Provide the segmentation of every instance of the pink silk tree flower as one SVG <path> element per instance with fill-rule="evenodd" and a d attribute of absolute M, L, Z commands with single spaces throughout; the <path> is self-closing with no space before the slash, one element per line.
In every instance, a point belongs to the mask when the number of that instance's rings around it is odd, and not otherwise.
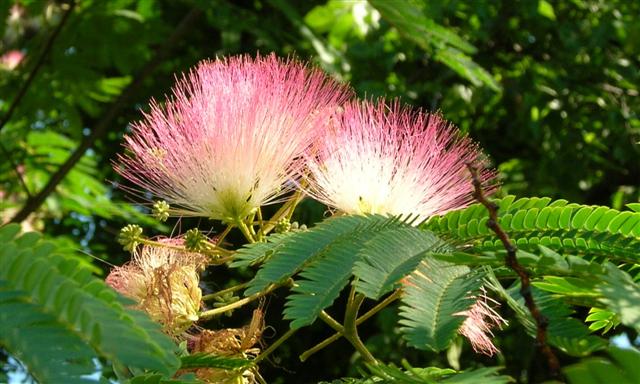
<path fill-rule="evenodd" d="M 179 80 L 173 89 L 173 97 L 162 106 L 153 100 L 150 111 L 142 121 L 133 125 L 133 133 L 125 138 L 129 154 L 120 157 L 121 166 L 118 172 L 134 183 L 172 204 L 174 214 L 189 216 L 201 216 L 232 222 L 242 221 L 261 205 L 281 201 L 283 196 L 294 187 L 304 165 L 303 154 L 326 127 L 327 119 L 351 94 L 347 88 L 332 80 L 319 70 L 310 68 L 294 60 L 282 60 L 273 55 L 254 58 L 245 56 L 201 62 L 196 68 Z"/>
<path fill-rule="evenodd" d="M 376 103 L 368 101 L 347 103 L 342 110 L 334 114 L 331 125 L 326 134 L 317 144 L 308 159 L 309 185 L 306 189 L 308 194 L 331 207 L 348 214 L 414 214 L 423 219 L 465 207 L 473 201 L 473 188 L 466 162 L 484 165 L 482 151 L 467 137 L 462 135 L 438 114 L 429 114 L 400 107 L 396 101 L 388 105 L 381 100 Z M 486 191 L 492 192 L 494 172 L 484 169 L 480 175 Z"/>
<path fill-rule="evenodd" d="M 16 68 L 22 61 L 26 55 L 24 53 L 18 50 L 11 50 L 0 56 L 0 69 L 12 70 Z"/>
<path fill-rule="evenodd" d="M 496 327 L 500 328 L 508 323 L 486 302 L 489 301 L 497 305 L 496 301 L 482 294 L 469 310 L 456 314 L 460 316 L 465 316 L 466 318 L 458 332 L 469 340 L 475 352 L 491 356 L 499 351 L 495 346 L 491 339 L 493 336 L 492 329 Z"/>

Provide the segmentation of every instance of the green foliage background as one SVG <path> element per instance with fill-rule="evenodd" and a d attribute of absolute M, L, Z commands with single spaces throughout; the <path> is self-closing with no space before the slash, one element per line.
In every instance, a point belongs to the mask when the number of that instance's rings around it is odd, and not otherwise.
<path fill-rule="evenodd" d="M 633 1 L 528 0 L 516 1 L 424 1 L 412 0 L 330 1 L 256 0 L 252 1 L 78 0 L 46 55 L 46 45 L 70 4 L 63 1 L 19 1 L 24 12 L 16 17 L 13 1 L 0 1 L 0 53 L 18 49 L 27 55 L 16 69 L 0 68 L 0 116 L 7 114 L 22 85 L 42 57 L 43 63 L 10 119 L 0 130 L 0 222 L 7 222 L 38 193 L 78 146 L 89 148 L 23 225 L 43 232 L 45 239 L 95 273 L 102 274 L 109 267 L 98 259 L 119 265 L 129 257 L 113 239 L 123 224 L 134 222 L 165 234 L 177 221 L 161 225 L 146 217 L 147 207 L 129 205 L 129 199 L 118 186 L 122 181 L 113 171 L 111 161 L 121 152 L 121 138 L 152 97 L 163 99 L 177 75 L 203 59 L 236 54 L 274 51 L 282 56 L 294 55 L 314 63 L 336 77 L 350 83 L 361 97 L 399 97 L 403 102 L 441 113 L 480 143 L 501 175 L 503 195 L 559 197 L 577 203 L 606 205 L 619 210 L 640 198 L 640 23 L 640 3 Z M 315 323 L 300 337 L 289 342 L 261 369 L 272 382 L 304 382 L 356 374 L 349 364 L 352 351 L 343 340 L 301 365 L 296 354 L 328 335 L 327 330 Z M 361 331 L 376 356 L 391 362 L 406 358 L 413 364 L 448 366 L 447 355 L 409 350 L 396 336 L 397 311 L 385 311 Z M 485 362 L 492 365 L 508 363 L 510 375 L 523 381 L 536 379 L 532 345 L 524 330 L 510 329 L 501 335 L 502 349 L 519 353 L 506 356 L 509 361 Z M 278 330 L 284 329 L 280 313 L 286 295 L 277 293 L 266 305 L 269 324 Z M 296 211 L 296 220 L 311 224 L 322 218 L 324 207 L 308 201 Z M 213 274 L 203 279 L 211 292 L 235 279 L 245 279 L 241 272 L 229 271 L 228 275 Z M 465 348 L 459 358 L 462 368 L 482 360 Z M 219 231 L 206 221 L 182 220 L 181 224 Z M 248 312 L 239 311 L 230 319 L 216 320 L 228 325 L 243 321 Z M 5 370 L 16 370 L 15 361 L 2 354 Z M 627 332 L 633 341 L 638 331 L 622 328 L 611 332 Z"/>

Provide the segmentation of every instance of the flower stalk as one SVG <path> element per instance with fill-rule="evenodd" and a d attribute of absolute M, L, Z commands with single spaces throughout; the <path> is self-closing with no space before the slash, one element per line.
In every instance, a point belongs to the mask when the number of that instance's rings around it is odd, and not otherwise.
<path fill-rule="evenodd" d="M 343 329 L 343 335 L 355 348 L 366 362 L 372 364 L 377 364 L 377 360 L 375 358 L 368 350 L 360 338 L 358 334 L 356 321 L 358 312 L 365 298 L 365 296 L 361 294 L 356 294 L 347 306 L 345 314 Z"/>
<path fill-rule="evenodd" d="M 386 298 L 364 314 L 356 319 L 356 326 L 359 325 L 373 316 L 393 302 L 400 298 L 402 294 L 402 290 L 398 289 Z M 343 331 L 339 331 L 302 353 L 299 357 L 300 361 L 303 362 L 307 360 L 311 356 L 336 341 L 343 337 Z"/>
<path fill-rule="evenodd" d="M 273 284 L 264 290 L 236 301 L 225 306 L 209 310 L 199 313 L 199 319 L 209 319 L 227 312 L 241 307 L 247 304 L 268 294 L 281 286 L 291 284 L 288 282 L 284 284 Z"/>
<path fill-rule="evenodd" d="M 202 298 L 203 301 L 214 300 L 221 297 L 225 295 L 225 294 L 232 293 L 245 288 L 248 284 L 249 283 L 242 283 L 213 293 L 205 295 Z"/>

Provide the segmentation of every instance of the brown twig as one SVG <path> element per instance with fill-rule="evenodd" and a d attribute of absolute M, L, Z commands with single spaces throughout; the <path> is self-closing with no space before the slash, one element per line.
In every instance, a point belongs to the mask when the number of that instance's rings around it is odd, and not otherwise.
<path fill-rule="evenodd" d="M 42 51 L 27 78 L 19 90 L 6 113 L 0 121 L 0 132 L 12 116 L 40 69 L 43 65 L 48 54 L 52 48 L 55 41 L 60 32 L 68 20 L 75 6 L 75 1 L 71 1 L 63 15 L 60 21 L 47 40 Z"/>
<path fill-rule="evenodd" d="M 535 321 L 536 325 L 536 343 L 547 360 L 551 375 L 557 377 L 560 371 L 560 365 L 557 357 L 552 349 L 547 343 L 547 334 L 548 320 L 541 312 L 534 300 L 531 290 L 531 283 L 529 274 L 525 268 L 519 263 L 516 256 L 517 248 L 510 240 L 508 235 L 501 227 L 498 222 L 498 205 L 488 199 L 485 194 L 482 188 L 482 183 L 477 168 L 472 163 L 466 163 L 471 175 L 474 188 L 473 197 L 485 207 L 489 214 L 489 219 L 487 225 L 498 237 L 502 243 L 507 253 L 506 261 L 506 265 L 518 275 L 521 285 L 520 292 L 524 299 L 525 304 Z"/>
<path fill-rule="evenodd" d="M 109 108 L 98 123 L 94 127 L 92 131 L 79 145 L 74 151 L 60 167 L 51 177 L 45 186 L 32 198 L 28 199 L 22 208 L 9 222 L 18 223 L 25 219 L 40 206 L 83 156 L 87 149 L 91 147 L 95 142 L 99 138 L 108 132 L 112 122 L 118 115 L 123 107 L 127 105 L 132 95 L 136 92 L 143 82 L 163 60 L 170 50 L 179 42 L 182 37 L 194 23 L 195 19 L 203 12 L 195 7 L 183 18 L 172 34 L 156 52 L 153 58 L 143 67 L 139 73 Z"/>
<path fill-rule="evenodd" d="M 19 166 L 13 158 L 9 152 L 1 142 L 0 144 L 0 151 L 9 161 L 14 172 L 25 192 L 28 198 L 31 198 L 32 196 L 28 187 L 20 171 Z"/>

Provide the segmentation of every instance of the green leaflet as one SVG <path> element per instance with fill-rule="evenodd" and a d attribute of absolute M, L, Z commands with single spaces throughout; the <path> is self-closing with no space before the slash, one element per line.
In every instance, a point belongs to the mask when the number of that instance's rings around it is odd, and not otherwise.
<path fill-rule="evenodd" d="M 0 297 L 0 305 L 15 305 L 27 301 L 32 304 L 25 308 L 25 316 L 31 316 L 21 322 L 22 332 L 10 334 L 10 328 L 1 327 L 0 340 L 12 340 L 8 352 L 22 357 L 26 363 L 34 358 L 25 340 L 33 336 L 41 326 L 38 319 L 46 319 L 46 325 L 51 328 L 53 334 L 60 332 L 70 333 L 83 342 L 93 355 L 105 358 L 115 363 L 141 370 L 154 370 L 170 376 L 178 369 L 179 361 L 175 355 L 176 347 L 172 340 L 160 332 L 159 326 L 141 312 L 126 309 L 122 306 L 120 296 L 91 274 L 89 270 L 75 259 L 56 254 L 53 245 L 40 241 L 37 234 L 29 233 L 16 238 L 18 226 L 10 225 L 0 228 L 0 238 L 3 242 L 0 251 L 0 280 L 4 281 Z M 36 377 L 51 374 L 54 370 L 60 375 L 76 376 L 73 365 L 60 364 L 57 359 L 43 360 L 38 358 L 38 364 L 29 366 Z M 0 321 L 6 322 L 15 320 L 4 315 Z M 60 348 L 65 348 L 66 344 L 61 342 Z M 69 346 L 77 345 L 70 341 Z M 65 356 L 61 350 L 60 357 Z M 17 296 L 23 298 L 16 301 Z"/>
<path fill-rule="evenodd" d="M 574 312 L 564 302 L 554 295 L 532 287 L 533 297 L 542 314 L 547 317 L 549 324 L 547 330 L 548 342 L 570 355 L 577 356 L 585 356 L 597 350 L 605 348 L 607 344 L 606 340 L 590 334 L 589 329 L 580 321 L 569 316 Z M 536 332 L 536 325 L 528 310 L 524 305 L 524 301 L 519 291 L 519 284 L 515 285 L 506 291 L 496 279 L 489 274 L 489 283 L 487 287 L 493 290 L 504 299 L 509 306 L 513 309 L 518 319 L 530 336 L 534 337 Z"/>
<path fill-rule="evenodd" d="M 620 270 L 609 263 L 605 266 L 608 273 L 603 276 L 601 282 L 597 285 L 596 290 L 603 295 L 600 301 L 605 308 L 619 315 L 620 322 L 640 332 L 640 286 L 633 281 L 628 273 Z"/>
<path fill-rule="evenodd" d="M 81 377 L 95 372 L 95 367 L 92 360 L 96 355 L 92 348 L 87 345 L 82 338 L 53 316 L 45 312 L 41 306 L 30 302 L 30 298 L 23 292 L 10 289 L 7 281 L 0 279 L 0 345 L 18 357 L 29 369 L 29 373 L 40 382 L 63 383 L 91 383 L 96 381 Z"/>
<path fill-rule="evenodd" d="M 379 11 L 383 18 L 391 24 L 408 39 L 427 52 L 435 52 L 434 58 L 444 64 L 464 78 L 477 86 L 485 85 L 496 91 L 500 91 L 500 86 L 490 73 L 475 62 L 469 55 L 476 52 L 476 48 L 463 39 L 454 31 L 437 23 L 432 19 L 426 16 L 422 9 L 409 2 L 391 2 L 383 0 L 369 0 L 370 4 Z"/>
<path fill-rule="evenodd" d="M 589 312 L 589 314 L 585 320 L 585 322 L 592 322 L 589 326 L 590 331 L 598 331 L 602 330 L 602 334 L 606 334 L 608 332 L 613 328 L 617 327 L 620 323 L 619 316 L 611 311 L 593 307 Z"/>
<path fill-rule="evenodd" d="M 393 289 L 397 282 L 415 269 L 428 252 L 445 250 L 443 242 L 429 232 L 420 230 L 414 227 L 407 226 L 391 231 L 384 231 L 366 243 L 360 251 L 360 256 L 353 269 L 353 274 L 358 278 L 355 284 L 356 290 L 369 298 L 376 300 Z"/>
<path fill-rule="evenodd" d="M 506 384 L 514 381 L 511 377 L 498 374 L 500 367 L 488 367 L 462 371 L 456 371 L 452 369 L 445 369 L 436 367 L 418 368 L 410 366 L 406 361 L 402 361 L 403 368 L 397 366 L 393 364 L 366 365 L 369 371 L 366 378 L 361 379 L 345 378 L 332 381 L 331 384 L 363 384 L 386 383 L 430 384 L 438 383 L 459 384 L 473 384 L 477 383 L 490 384 Z"/>
<path fill-rule="evenodd" d="M 288 296 L 284 312 L 284 318 L 292 320 L 290 327 L 294 329 L 311 324 L 317 317 L 322 310 L 330 306 L 348 282 L 351 276 L 351 270 L 357 258 L 359 244 L 354 235 L 346 238 L 339 238 L 326 248 L 323 254 L 302 270 L 292 289 L 292 293 Z"/>
<path fill-rule="evenodd" d="M 253 294 L 300 272 L 287 300 L 284 316 L 292 321 L 291 328 L 297 328 L 311 324 L 323 309 L 331 305 L 354 274 L 357 278 L 356 290 L 369 298 L 377 299 L 394 288 L 398 281 L 414 269 L 427 252 L 440 242 L 437 237 L 398 219 L 372 215 L 368 216 L 347 216 L 331 218 L 309 230 L 285 235 L 278 235 L 267 243 L 252 245 L 242 250 L 240 265 L 247 265 L 256 260 L 268 259 L 250 283 L 245 295 Z"/>
<path fill-rule="evenodd" d="M 249 243 L 238 249 L 236 253 L 233 261 L 230 265 L 231 268 L 238 268 L 251 266 L 260 264 L 264 262 L 273 254 L 275 250 L 283 244 L 285 240 L 291 236 L 296 234 L 294 231 L 282 234 L 274 233 L 267 237 L 266 242 Z"/>
<path fill-rule="evenodd" d="M 199 353 L 181 357 L 181 369 L 204 368 L 216 368 L 228 370 L 245 369 L 252 366 L 252 362 L 250 360 L 234 357 L 224 356 L 220 356 L 204 353 Z"/>
<path fill-rule="evenodd" d="M 379 269 L 370 264 L 367 270 L 371 275 L 380 277 L 376 291 L 379 296 L 393 289 L 395 283 L 412 270 L 418 262 L 414 253 L 408 253 L 404 250 L 395 248 L 384 239 L 395 238 L 410 230 L 423 243 L 416 243 L 419 249 L 418 258 L 422 258 L 424 254 L 436 241 L 434 237 L 397 220 L 371 217 L 368 221 L 364 221 L 359 230 L 337 238 L 324 249 L 322 254 L 317 257 L 302 270 L 288 299 L 284 313 L 286 319 L 292 319 L 292 328 L 311 324 L 322 310 L 331 305 L 345 286 L 353 274 L 360 277 L 356 271 L 362 272 L 362 268 L 358 269 L 356 263 L 365 260 L 380 260 L 381 256 L 396 255 L 397 260 L 411 259 L 409 263 L 405 263 L 395 270 L 385 271 L 386 266 L 378 265 Z M 368 288 L 376 285 L 369 283 Z"/>
<path fill-rule="evenodd" d="M 400 309 L 402 332 L 409 345 L 421 349 L 427 349 L 439 351 L 448 347 L 465 318 L 458 314 L 466 310 L 475 302 L 477 293 L 482 285 L 482 275 L 475 272 L 470 272 L 469 268 L 430 259 L 421 263 L 405 285 L 405 291 Z"/>
<path fill-rule="evenodd" d="M 274 242 L 277 246 L 267 249 L 258 247 L 249 248 L 251 252 L 255 249 L 259 254 L 266 251 L 272 250 L 273 252 L 268 261 L 261 267 L 245 292 L 245 296 L 262 291 L 271 284 L 280 282 L 294 275 L 316 258 L 330 250 L 333 242 L 339 238 L 347 238 L 362 230 L 366 225 L 373 226 L 382 223 L 396 221 L 382 216 L 344 216 L 327 219 L 310 230 L 293 233 L 281 242 Z"/>
<path fill-rule="evenodd" d="M 615 347 L 607 348 L 608 358 L 601 357 L 585 359 L 576 364 L 570 366 L 563 369 L 569 383 L 574 384 L 602 384 L 606 383 L 627 384 L 636 384 L 640 375 L 640 351 L 632 348 L 628 349 L 623 349 Z"/>

